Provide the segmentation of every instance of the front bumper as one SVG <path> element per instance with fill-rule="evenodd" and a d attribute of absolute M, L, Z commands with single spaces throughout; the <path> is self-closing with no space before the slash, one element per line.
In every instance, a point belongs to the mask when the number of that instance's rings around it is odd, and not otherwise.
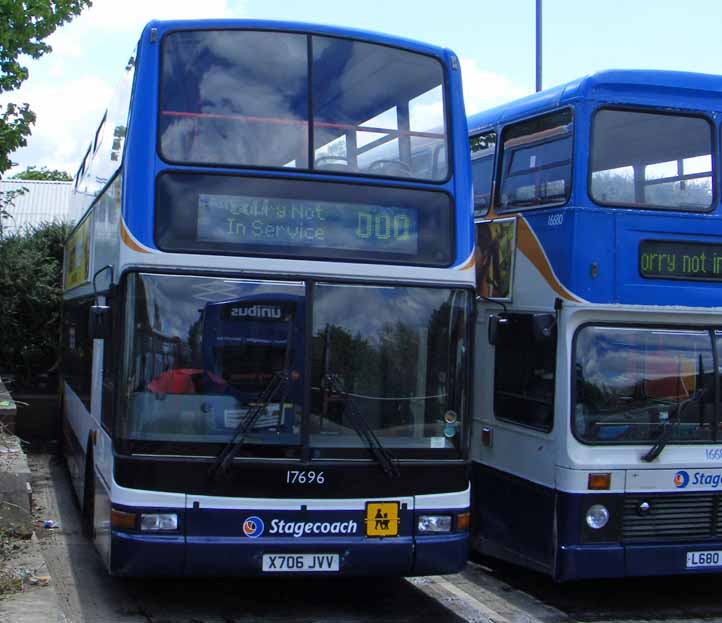
<path fill-rule="evenodd" d="M 261 562 L 263 554 L 339 553 L 339 572 L 312 573 L 314 576 L 327 575 L 408 576 L 453 573 L 462 569 L 468 557 L 468 533 L 455 533 L 443 535 L 374 539 L 360 538 L 268 539 L 262 538 L 251 540 L 247 538 L 195 537 L 138 534 L 113 531 L 111 547 L 111 571 L 114 575 L 140 577 L 217 576 L 304 575 L 300 573 L 285 573 L 261 572 Z"/>
<path fill-rule="evenodd" d="M 687 552 L 711 551 L 722 551 L 722 542 L 711 542 L 707 541 L 670 544 L 598 545 L 561 546 L 558 551 L 555 578 L 559 581 L 598 578 L 620 578 L 628 576 L 651 576 L 697 574 L 722 574 L 722 566 L 687 568 Z"/>

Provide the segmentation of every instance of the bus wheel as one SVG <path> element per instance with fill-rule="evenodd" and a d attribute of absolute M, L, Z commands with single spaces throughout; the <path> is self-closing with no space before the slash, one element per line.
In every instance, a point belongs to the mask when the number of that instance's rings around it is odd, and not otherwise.
<path fill-rule="evenodd" d="M 95 486 L 95 473 L 92 440 L 89 438 L 86 455 L 83 498 L 81 524 L 82 522 L 82 531 L 85 536 L 91 539 L 94 539 L 94 520 Z"/>

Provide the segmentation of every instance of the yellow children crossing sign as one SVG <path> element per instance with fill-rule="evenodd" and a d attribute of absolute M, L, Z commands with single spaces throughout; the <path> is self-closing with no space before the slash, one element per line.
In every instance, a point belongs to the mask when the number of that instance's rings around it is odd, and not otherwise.
<path fill-rule="evenodd" d="M 366 536 L 381 537 L 397 536 L 399 528 L 399 502 L 368 502 L 366 508 Z"/>

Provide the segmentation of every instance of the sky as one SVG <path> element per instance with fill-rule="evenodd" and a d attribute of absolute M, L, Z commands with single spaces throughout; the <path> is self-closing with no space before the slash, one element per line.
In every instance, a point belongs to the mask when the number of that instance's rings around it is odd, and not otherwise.
<path fill-rule="evenodd" d="M 0 101 L 28 102 L 38 117 L 27 146 L 11 155 L 16 165 L 5 177 L 31 166 L 59 169 L 74 174 L 106 107 L 115 86 L 145 24 L 152 19 L 217 18 L 248 18 L 299 21 L 355 27 L 407 37 L 453 49 L 461 60 L 466 110 L 470 114 L 528 94 L 535 89 L 535 0 L 144 0 L 94 0 L 93 6 L 47 39 L 54 51 L 40 59 L 26 62 L 31 75 L 21 89 Z M 604 68 L 647 68 L 722 73 L 722 37 L 718 34 L 722 16 L 722 0 L 543 0 L 543 87 L 550 87 Z"/>

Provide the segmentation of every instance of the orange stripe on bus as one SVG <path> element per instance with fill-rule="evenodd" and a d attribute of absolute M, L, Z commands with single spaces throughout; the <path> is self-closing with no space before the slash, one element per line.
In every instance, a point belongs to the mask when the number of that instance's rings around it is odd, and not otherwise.
<path fill-rule="evenodd" d="M 458 270 L 467 270 L 473 268 L 475 265 L 475 253 L 472 253 L 466 261 L 462 264 L 455 268 Z"/>
<path fill-rule="evenodd" d="M 133 240 L 130 234 L 127 230 L 124 222 L 121 219 L 121 238 L 127 247 L 128 247 L 134 251 L 141 253 L 151 253 L 142 247 Z"/>
<path fill-rule="evenodd" d="M 582 302 L 562 285 L 555 276 L 544 251 L 536 236 L 529 226 L 527 221 L 522 217 L 517 217 L 517 244 L 520 251 L 524 254 L 540 273 L 554 291 L 562 298 L 575 302 Z"/>

